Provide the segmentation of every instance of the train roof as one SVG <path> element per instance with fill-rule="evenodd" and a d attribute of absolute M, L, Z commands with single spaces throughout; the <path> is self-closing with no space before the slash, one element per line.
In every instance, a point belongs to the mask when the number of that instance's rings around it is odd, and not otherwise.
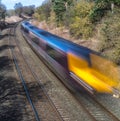
<path fill-rule="evenodd" d="M 88 56 L 90 54 L 88 53 L 93 53 L 98 54 L 98 53 L 92 50 L 82 46 L 74 43 L 70 41 L 55 35 L 48 32 L 44 30 L 38 28 L 32 25 L 28 22 L 24 22 L 22 25 L 27 28 L 33 33 L 42 39 L 46 41 L 48 42 L 46 43 L 48 43 L 55 48 L 58 48 L 63 51 L 67 52 L 71 51 L 70 52 L 79 54 L 80 55 Z"/>

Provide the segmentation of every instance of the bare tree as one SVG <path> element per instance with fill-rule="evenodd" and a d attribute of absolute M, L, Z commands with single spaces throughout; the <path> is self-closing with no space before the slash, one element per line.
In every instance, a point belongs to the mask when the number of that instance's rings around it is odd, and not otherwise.
<path fill-rule="evenodd" d="M 3 20 L 5 20 L 6 8 L 6 6 L 5 5 L 1 3 L 1 0 L 0 3 L 0 21 Z"/>
<path fill-rule="evenodd" d="M 5 26 L 5 20 L 6 10 L 6 6 L 5 5 L 1 3 L 1 0 L 0 1 L 0 32 Z M 0 33 L 1 35 L 1 31 Z"/>
<path fill-rule="evenodd" d="M 20 3 L 16 3 L 14 7 L 15 9 L 16 14 L 19 16 L 21 16 L 23 5 L 19 2 Z"/>

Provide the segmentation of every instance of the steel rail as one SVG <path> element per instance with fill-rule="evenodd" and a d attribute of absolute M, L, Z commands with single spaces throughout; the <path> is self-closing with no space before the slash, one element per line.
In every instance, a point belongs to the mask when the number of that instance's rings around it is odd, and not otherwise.
<path fill-rule="evenodd" d="M 15 64 L 16 69 L 18 73 L 20 79 L 23 85 L 27 98 L 30 104 L 35 116 L 36 121 L 41 121 L 41 119 L 40 119 L 36 109 L 33 103 L 28 90 L 23 76 L 21 70 L 20 72 L 20 68 L 17 62 L 16 56 L 13 49 L 14 48 L 10 48 L 13 58 L 13 60 Z M 12 33 L 13 35 L 14 33 L 14 37 L 16 40 L 15 35 L 15 30 L 17 26 L 19 23 L 15 23 L 17 24 L 13 25 L 13 28 L 10 28 L 9 35 L 9 39 L 8 37 L 9 41 L 9 45 L 10 43 L 10 38 L 11 38 L 10 34 Z M 13 33 L 12 32 L 12 30 L 14 30 Z"/>

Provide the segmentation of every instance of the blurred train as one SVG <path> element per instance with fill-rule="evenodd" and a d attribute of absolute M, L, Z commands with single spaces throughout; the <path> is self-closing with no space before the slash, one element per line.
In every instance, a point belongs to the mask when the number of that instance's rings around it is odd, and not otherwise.
<path fill-rule="evenodd" d="M 62 81 L 64 84 L 71 88 L 74 88 L 75 90 L 79 90 L 83 89 L 88 92 L 92 94 L 99 93 L 108 93 L 114 95 L 118 97 L 120 93 L 118 88 L 119 86 L 119 75 L 117 69 L 117 67 L 111 62 L 107 60 L 101 56 L 96 52 L 87 48 L 76 44 L 70 41 L 57 36 L 36 27 L 26 21 L 25 21 L 21 23 L 21 28 L 23 35 L 27 41 L 37 53 L 52 70 Z"/>

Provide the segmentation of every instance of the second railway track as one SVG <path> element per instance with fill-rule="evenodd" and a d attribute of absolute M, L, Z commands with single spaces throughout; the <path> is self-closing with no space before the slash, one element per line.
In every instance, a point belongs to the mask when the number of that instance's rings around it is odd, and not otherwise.
<path fill-rule="evenodd" d="M 16 66 L 17 71 L 22 82 L 28 99 L 30 103 L 32 110 L 33 110 L 36 121 L 46 120 L 47 121 L 61 121 L 63 120 L 59 113 L 56 109 L 54 105 L 51 102 L 49 98 L 45 93 L 45 92 L 42 87 L 38 81 L 36 76 L 33 72 L 28 66 L 28 65 L 24 59 L 26 59 L 25 58 L 21 51 L 16 38 L 17 38 L 15 33 L 17 26 L 16 24 L 14 27 L 10 29 L 10 34 L 14 34 L 15 36 L 11 38 L 11 37 L 9 38 L 10 42 L 11 45 L 12 43 L 12 46 L 15 46 L 15 49 L 12 49 L 12 53 L 14 60 L 14 62 Z"/>

